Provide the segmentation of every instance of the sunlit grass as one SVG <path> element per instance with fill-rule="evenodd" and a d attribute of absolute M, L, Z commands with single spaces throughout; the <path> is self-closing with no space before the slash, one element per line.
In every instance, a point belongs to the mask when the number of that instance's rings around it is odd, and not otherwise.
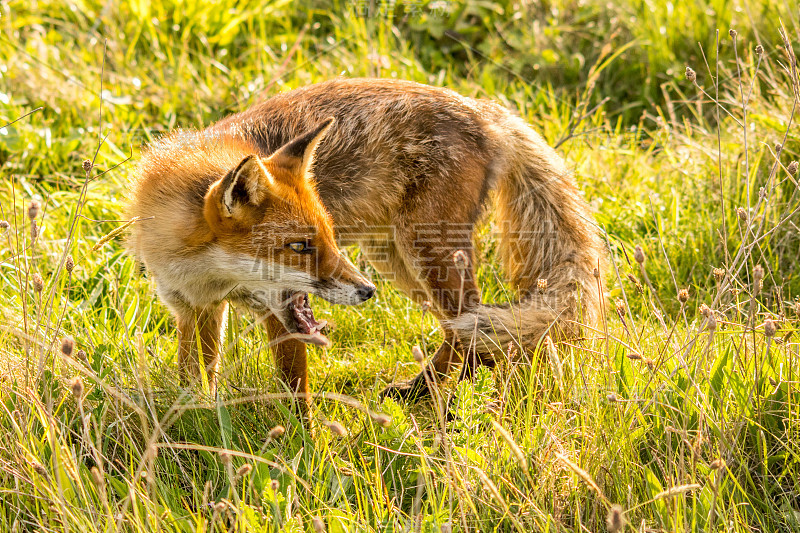
<path fill-rule="evenodd" d="M 446 12 L 399 2 L 393 17 L 377 11 L 362 19 L 353 13 L 358 3 L 220 2 L 126 2 L 7 2 L 0 18 L 0 127 L 41 106 L 42 110 L 0 130 L 0 219 L 10 223 L 0 239 L 0 373 L 0 529 L 12 531 L 313 531 L 322 524 L 329 531 L 614 531 L 616 508 L 626 531 L 800 531 L 800 416 L 798 328 L 800 229 L 797 161 L 800 133 L 794 122 L 797 73 L 778 33 L 780 19 L 796 35 L 796 14 L 776 2 L 662 5 L 645 3 L 553 2 L 548 6 L 449 1 Z M 608 294 L 606 324 L 550 351 L 506 354 L 494 372 L 482 368 L 473 383 L 445 383 L 440 401 L 412 407 L 378 399 L 386 383 L 415 375 L 414 344 L 430 356 L 442 338 L 434 320 L 382 279 L 376 299 L 352 309 L 315 301 L 316 314 L 333 322 L 331 349 L 311 349 L 311 389 L 317 393 L 311 422 L 300 423 L 276 382 L 265 335 L 245 311 L 231 308 L 219 400 L 178 387 L 174 321 L 118 238 L 93 251 L 99 240 L 123 222 L 126 184 L 142 144 L 175 127 L 202 127 L 267 95 L 339 75 L 397 77 L 451 87 L 467 95 L 496 99 L 522 115 L 564 154 L 609 241 L 615 268 L 602 281 Z M 490 212 L 477 237 L 483 299 L 505 301 Z M 34 197 L 42 203 L 33 246 L 27 209 Z M 719 123 L 715 103 L 716 29 L 720 29 Z M 636 244 L 644 249 L 646 280 L 633 254 Z M 683 77 L 687 64 L 697 72 L 697 87 Z M 75 348 L 63 354 L 62 338 L 74 338 Z M 81 165 L 98 154 L 87 179 Z M 64 270 L 65 252 L 74 258 L 74 271 Z M 44 288 L 36 293 L 33 274 L 42 275 Z M 738 29 L 735 54 L 728 29 Z M 743 126 L 742 93 L 746 98 L 747 124 Z"/>

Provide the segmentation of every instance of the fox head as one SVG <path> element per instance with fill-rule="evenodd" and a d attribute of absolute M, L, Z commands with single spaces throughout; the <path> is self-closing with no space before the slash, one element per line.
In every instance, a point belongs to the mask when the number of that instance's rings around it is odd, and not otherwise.
<path fill-rule="evenodd" d="M 290 332 L 310 333 L 314 333 L 315 320 L 303 300 L 305 293 L 313 293 L 333 303 L 351 305 L 363 302 L 373 295 L 375 288 L 342 254 L 335 241 L 332 220 L 319 197 L 310 171 L 316 148 L 334 121 L 330 117 L 317 127 L 293 139 L 268 157 L 247 155 L 223 177 L 211 185 L 204 198 L 204 217 L 221 251 L 218 263 L 238 284 L 231 297 L 246 300 L 249 305 L 265 307 L 274 312 Z"/>

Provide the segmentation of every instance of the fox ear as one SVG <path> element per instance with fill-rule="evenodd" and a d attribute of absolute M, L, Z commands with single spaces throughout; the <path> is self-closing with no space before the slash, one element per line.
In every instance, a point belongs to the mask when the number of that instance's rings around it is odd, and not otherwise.
<path fill-rule="evenodd" d="M 257 205 L 266 198 L 272 178 L 257 155 L 249 155 L 240 162 L 235 169 L 228 173 L 219 185 L 222 192 L 222 200 L 223 208 L 225 216 L 232 216 L 237 207 L 248 204 Z"/>
<path fill-rule="evenodd" d="M 316 148 L 331 126 L 336 120 L 330 116 L 315 128 L 297 137 L 280 148 L 268 158 L 267 162 L 277 170 L 275 179 L 304 179 L 313 161 Z"/>

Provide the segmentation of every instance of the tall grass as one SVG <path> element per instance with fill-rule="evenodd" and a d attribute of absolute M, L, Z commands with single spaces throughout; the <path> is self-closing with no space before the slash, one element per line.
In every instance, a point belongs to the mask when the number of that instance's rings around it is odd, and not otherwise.
<path fill-rule="evenodd" d="M 7 2 L 0 18 L 0 124 L 22 119 L 1 129 L 0 252 L 0 372 L 0 528 L 11 531 L 602 531 L 800 531 L 799 259 L 800 255 L 797 104 L 800 84 L 791 40 L 797 41 L 796 13 L 781 3 L 654 4 L 622 2 L 614 10 L 599 2 L 550 2 L 545 6 L 499 2 L 398 3 L 391 14 L 378 9 L 357 17 L 357 2 L 328 6 L 279 2 L 125 2 Z M 416 406 L 378 400 L 384 384 L 419 371 L 411 347 L 419 345 L 423 363 L 442 339 L 433 319 L 381 280 L 377 299 L 355 309 L 314 302 L 318 314 L 335 323 L 332 348 L 312 353 L 312 389 L 317 393 L 310 423 L 300 423 L 274 377 L 265 337 L 248 315 L 232 308 L 219 398 L 211 399 L 176 383 L 176 329 L 146 278 L 109 233 L 120 227 L 126 182 L 141 143 L 175 127 L 201 126 L 277 91 L 343 74 L 406 77 L 454 88 L 469 95 L 499 99 L 537 127 L 571 164 L 609 244 L 614 269 L 601 282 L 608 293 L 606 322 L 583 338 L 528 353 L 511 347 L 495 371 L 480 368 L 473 382 L 446 383 L 437 402 Z M 490 212 L 478 238 L 484 300 L 505 299 Z"/>

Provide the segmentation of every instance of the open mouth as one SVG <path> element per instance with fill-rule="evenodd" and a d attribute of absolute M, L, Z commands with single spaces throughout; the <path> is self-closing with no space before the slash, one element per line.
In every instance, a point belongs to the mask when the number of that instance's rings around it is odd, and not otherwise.
<path fill-rule="evenodd" d="M 320 332 L 327 324 L 326 320 L 317 321 L 314 316 L 313 311 L 309 304 L 308 295 L 305 293 L 294 293 L 291 297 L 288 306 L 295 323 L 298 333 L 311 336 L 323 340 L 326 345 L 328 342 L 324 335 Z"/>

